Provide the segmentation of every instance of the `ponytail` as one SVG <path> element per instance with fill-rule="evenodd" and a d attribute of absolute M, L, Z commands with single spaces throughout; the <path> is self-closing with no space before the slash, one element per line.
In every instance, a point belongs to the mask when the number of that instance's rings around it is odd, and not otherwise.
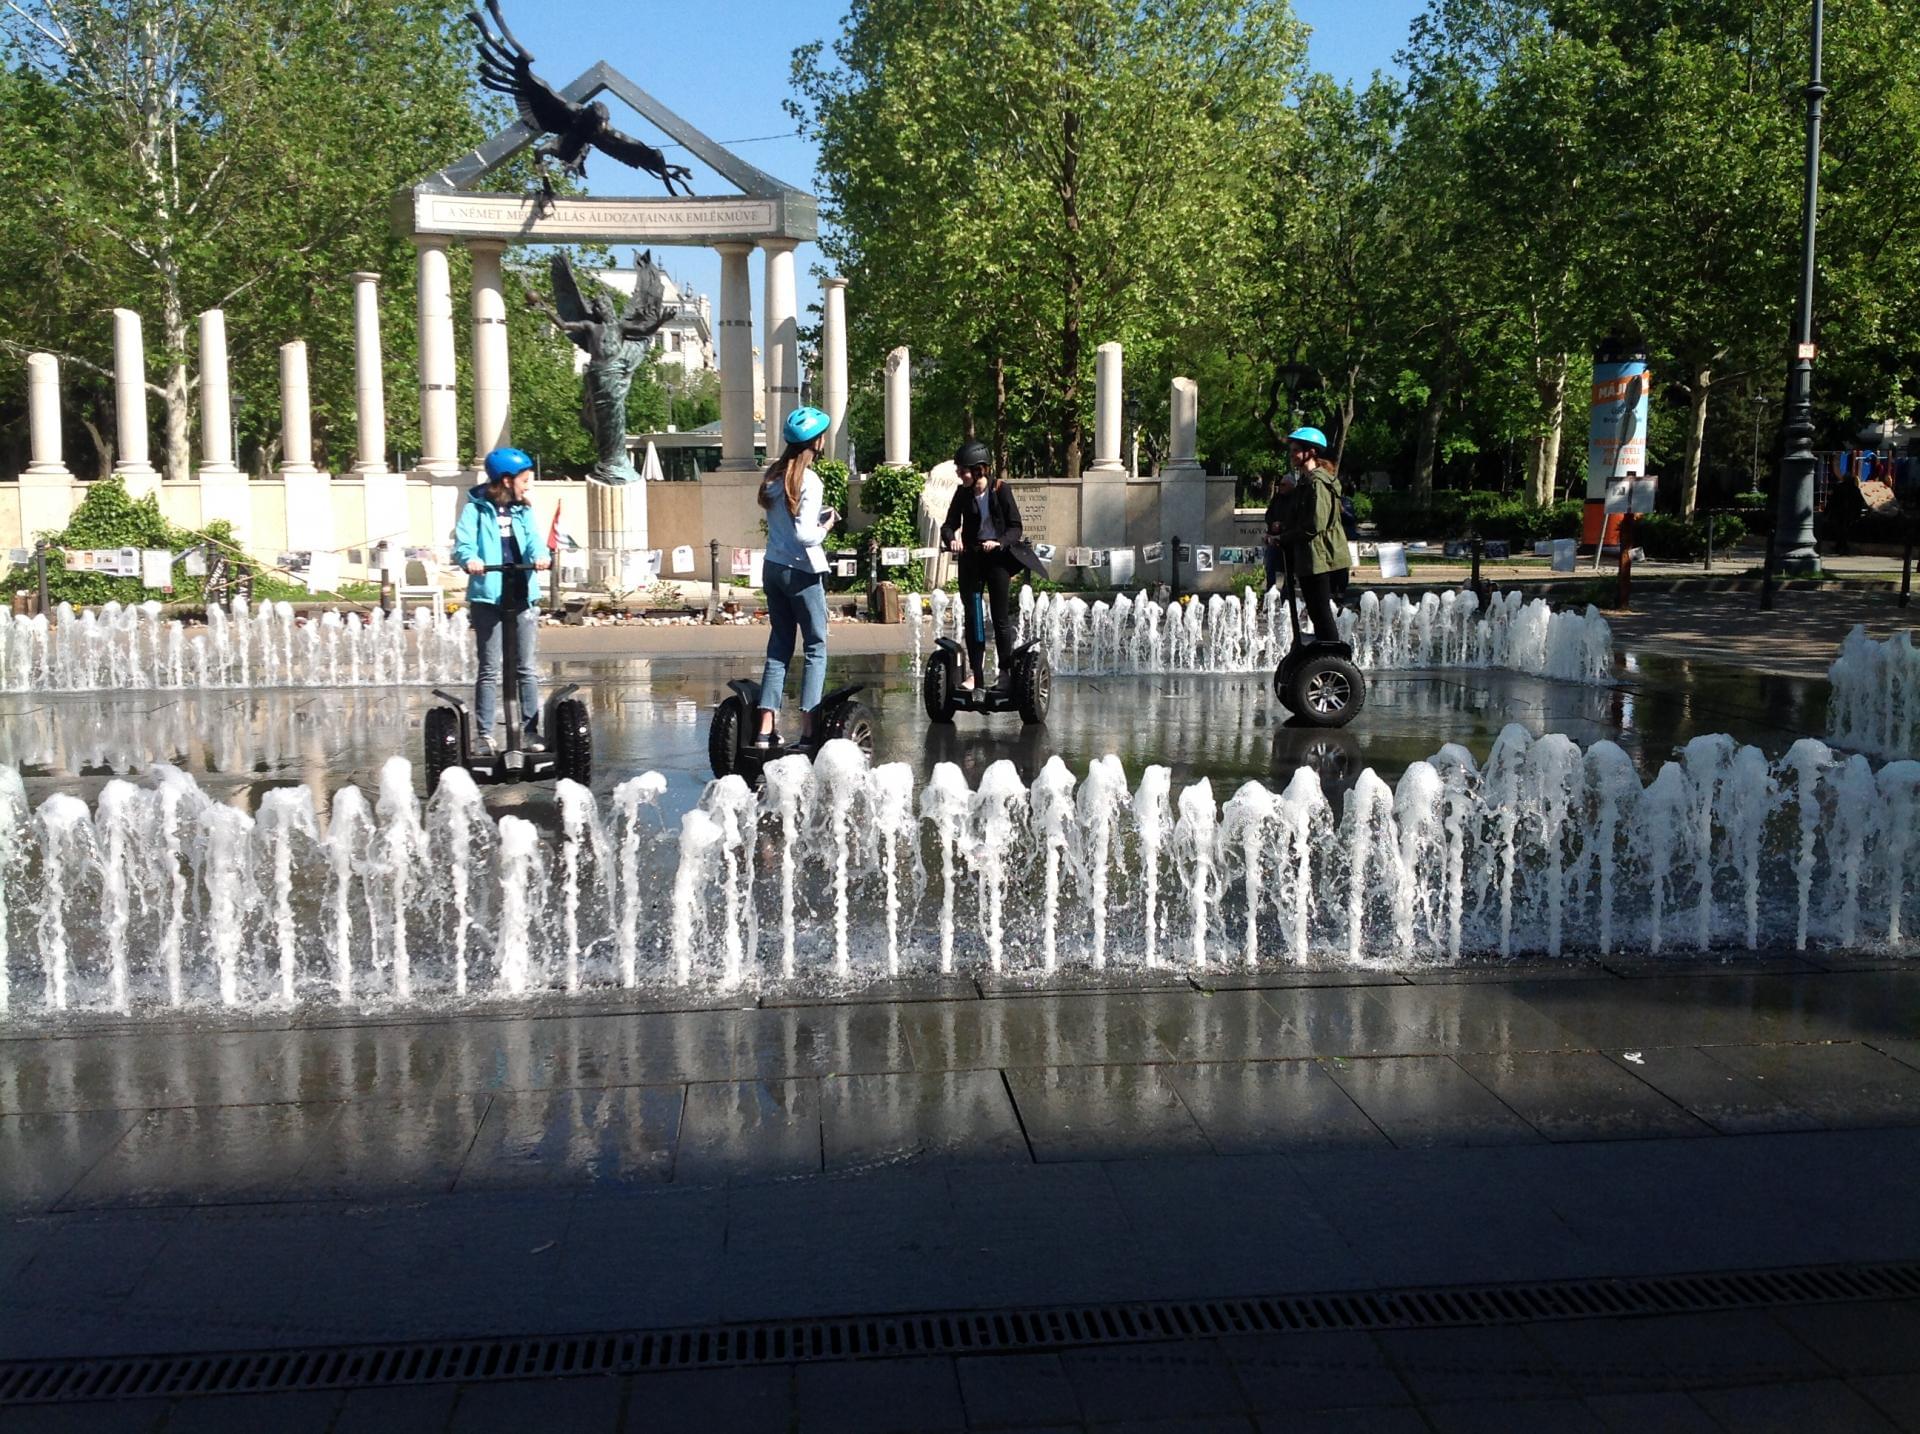
<path fill-rule="evenodd" d="M 798 518 L 804 478 L 816 454 L 816 440 L 789 443 L 784 454 L 767 468 L 758 495 L 759 506 L 768 511 L 772 509 L 776 492 L 783 491 L 790 518 Z"/>

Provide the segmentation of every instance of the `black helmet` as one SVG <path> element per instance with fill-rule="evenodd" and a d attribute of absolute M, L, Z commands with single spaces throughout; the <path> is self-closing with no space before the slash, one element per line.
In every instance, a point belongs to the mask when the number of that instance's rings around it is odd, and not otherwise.
<path fill-rule="evenodd" d="M 990 466 L 992 461 L 991 451 L 986 444 L 976 439 L 963 443 L 955 453 L 954 462 L 957 469 L 965 469 L 978 466 Z"/>

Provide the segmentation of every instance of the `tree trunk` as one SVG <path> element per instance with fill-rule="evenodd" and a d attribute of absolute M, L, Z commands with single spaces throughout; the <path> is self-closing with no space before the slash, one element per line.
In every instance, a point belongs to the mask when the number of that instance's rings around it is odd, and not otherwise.
<path fill-rule="evenodd" d="M 1066 476 L 1071 480 L 1080 477 L 1082 462 L 1082 423 L 1079 407 L 1083 289 L 1077 244 L 1080 227 L 1077 206 L 1077 173 L 1079 116 L 1070 108 L 1063 114 L 1063 135 L 1061 189 L 1064 219 L 1069 238 L 1065 262 L 1061 364 L 1061 394 Z"/>
<path fill-rule="evenodd" d="M 1528 498 L 1533 504 L 1543 506 L 1551 503 L 1555 497 L 1557 469 L 1564 419 L 1566 381 L 1568 364 L 1563 354 L 1555 360 L 1541 382 L 1540 396 L 1548 417 L 1546 430 L 1534 435 L 1529 444 L 1529 473 Z"/>
<path fill-rule="evenodd" d="M 83 414 L 76 413 L 76 417 L 86 431 L 97 455 L 96 476 L 111 474 L 114 470 L 115 450 L 115 440 L 110 430 L 104 428 Z"/>
<path fill-rule="evenodd" d="M 1003 479 L 1010 472 L 1007 429 L 1007 388 L 1004 356 L 997 350 L 993 360 L 994 396 L 993 433 L 993 446 L 995 470 Z"/>
<path fill-rule="evenodd" d="M 1678 512 L 1682 518 L 1692 516 L 1697 509 L 1704 440 L 1712 378 L 1710 366 L 1702 365 L 1695 368 L 1689 399 L 1689 414 Z"/>
<path fill-rule="evenodd" d="M 1412 489 L 1416 496 L 1426 498 L 1431 496 L 1437 456 L 1438 438 L 1448 392 L 1445 380 L 1436 380 L 1431 388 L 1421 416 Z"/>
<path fill-rule="evenodd" d="M 1556 500 L 1558 493 L 1557 475 L 1564 435 L 1567 404 L 1566 386 L 1569 363 L 1567 356 L 1562 355 L 1558 364 L 1557 391 L 1543 457 L 1543 503 L 1550 504 Z"/>

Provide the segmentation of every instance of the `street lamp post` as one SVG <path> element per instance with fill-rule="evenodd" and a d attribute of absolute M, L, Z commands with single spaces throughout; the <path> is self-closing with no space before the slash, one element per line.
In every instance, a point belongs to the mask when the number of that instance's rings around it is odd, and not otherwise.
<path fill-rule="evenodd" d="M 1812 321 L 1822 100 L 1830 92 L 1822 81 L 1823 0 L 1812 0 L 1810 79 L 1803 91 L 1807 104 L 1802 266 L 1783 417 L 1776 520 L 1782 572 L 1797 576 L 1817 576 L 1821 567 L 1814 528 L 1814 501 L 1817 460 L 1814 452 L 1811 389 L 1813 356 Z"/>
<path fill-rule="evenodd" d="M 1766 395 L 1756 392 L 1750 396 L 1754 414 L 1752 453 L 1750 461 L 1750 486 L 1755 491 L 1761 490 L 1761 472 L 1758 457 L 1758 439 L 1763 415 L 1771 400 Z"/>

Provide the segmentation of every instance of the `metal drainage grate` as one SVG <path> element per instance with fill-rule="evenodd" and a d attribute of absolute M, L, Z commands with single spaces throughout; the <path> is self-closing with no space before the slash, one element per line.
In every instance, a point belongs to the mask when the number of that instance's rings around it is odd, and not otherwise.
<path fill-rule="evenodd" d="M 223 1354 L 0 1362 L 0 1406 L 154 1397 L 258 1393 L 543 1378 L 834 1360 L 1033 1351 L 1244 1334 L 1326 1330 L 1384 1331 L 1616 1316 L 1647 1316 L 1772 1306 L 1920 1297 L 1920 1263 L 1812 1267 L 1774 1271 L 1183 1301 L 1139 1302 L 994 1311 L 782 1321 L 608 1334 L 442 1341 Z"/>

